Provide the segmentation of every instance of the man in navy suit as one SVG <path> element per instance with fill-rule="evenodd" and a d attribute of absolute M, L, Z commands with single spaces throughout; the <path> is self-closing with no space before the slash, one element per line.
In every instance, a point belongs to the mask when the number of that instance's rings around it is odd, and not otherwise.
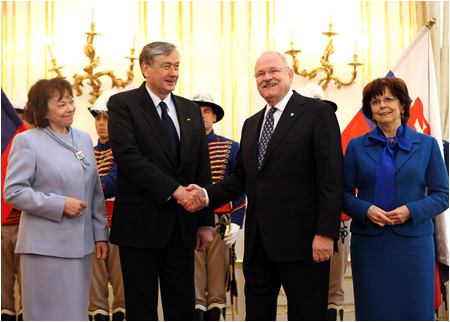
<path fill-rule="evenodd" d="M 159 280 L 165 320 L 193 320 L 195 303 L 194 292 L 194 248 L 203 252 L 207 243 L 212 240 L 211 228 L 214 224 L 214 211 L 210 209 L 191 214 L 177 204 L 177 200 L 189 199 L 195 204 L 200 202 L 184 188 L 192 182 L 202 185 L 211 184 L 211 177 L 208 146 L 200 107 L 191 101 L 173 94 L 179 75 L 180 56 L 174 45 L 163 42 L 156 42 L 145 45 L 139 59 L 142 72 L 146 80 L 139 88 L 114 95 L 108 101 L 110 142 L 118 169 L 115 204 L 111 228 L 111 243 L 119 245 L 120 259 L 122 268 L 127 312 L 127 320 L 157 320 L 158 284 Z"/>
<path fill-rule="evenodd" d="M 213 209 L 245 193 L 248 199 L 245 227 L 244 273 L 247 320 L 276 320 L 277 299 L 281 284 L 288 298 L 288 320 L 326 320 L 330 258 L 333 254 L 334 244 L 338 237 L 343 193 L 343 156 L 338 122 L 331 106 L 319 100 L 305 97 L 291 90 L 293 72 L 285 56 L 277 52 L 270 51 L 262 54 L 255 64 L 255 77 L 259 93 L 267 102 L 266 107 L 246 120 L 243 127 L 239 152 L 231 175 L 219 183 L 206 187 L 208 207 Z M 201 189 L 193 185 L 188 188 L 200 193 Z M 186 202 L 184 206 L 191 210 L 197 209 Z"/>

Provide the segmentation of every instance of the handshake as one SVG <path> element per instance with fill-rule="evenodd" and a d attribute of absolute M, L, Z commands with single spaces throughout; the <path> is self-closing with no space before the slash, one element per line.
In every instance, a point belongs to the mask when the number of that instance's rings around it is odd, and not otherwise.
<path fill-rule="evenodd" d="M 185 208 L 188 211 L 192 213 L 198 211 L 202 209 L 206 206 L 206 196 L 204 190 L 199 186 L 195 184 L 191 184 L 186 187 L 180 185 L 173 194 L 173 197 L 177 200 L 178 204 Z M 223 239 L 226 243 L 228 245 L 234 244 L 237 238 L 237 235 L 240 229 L 240 226 L 232 222 L 228 227 Z M 199 250 L 198 246 L 196 250 Z"/>
<path fill-rule="evenodd" d="M 195 184 L 190 184 L 187 188 L 181 185 L 177 188 L 173 194 L 173 197 L 177 200 L 178 204 L 185 208 L 188 211 L 192 213 L 198 211 L 202 209 L 206 206 L 206 196 L 204 190 L 199 186 Z"/>

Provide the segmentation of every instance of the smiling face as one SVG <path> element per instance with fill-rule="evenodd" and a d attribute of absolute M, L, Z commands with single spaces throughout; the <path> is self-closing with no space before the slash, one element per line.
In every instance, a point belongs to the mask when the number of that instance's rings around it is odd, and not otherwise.
<path fill-rule="evenodd" d="M 375 102 L 379 104 L 375 104 L 371 103 L 371 109 L 374 121 L 382 128 L 387 127 L 398 128 L 401 123 L 401 115 L 404 109 L 399 99 L 394 96 L 388 87 L 385 87 L 383 94 L 373 97 L 372 102 Z M 383 102 L 387 98 L 395 98 L 390 102 Z"/>
<path fill-rule="evenodd" d="M 255 63 L 255 75 L 258 91 L 270 106 L 274 106 L 281 101 L 290 89 L 293 79 L 293 71 L 284 64 L 282 59 L 276 52 L 270 52 L 262 55 Z"/>
<path fill-rule="evenodd" d="M 73 123 L 73 117 L 76 109 L 72 95 L 66 91 L 62 97 L 60 97 L 60 93 L 56 92 L 52 95 L 48 101 L 48 105 L 47 118 L 49 123 L 49 127 L 54 131 L 60 133 L 66 133 L 66 128 Z"/>
<path fill-rule="evenodd" d="M 153 93 L 163 100 L 175 89 L 179 75 L 180 56 L 176 50 L 173 50 L 168 56 L 162 55 L 156 56 L 152 66 L 149 65 L 143 61 L 141 68 L 146 80 L 147 85 Z"/>

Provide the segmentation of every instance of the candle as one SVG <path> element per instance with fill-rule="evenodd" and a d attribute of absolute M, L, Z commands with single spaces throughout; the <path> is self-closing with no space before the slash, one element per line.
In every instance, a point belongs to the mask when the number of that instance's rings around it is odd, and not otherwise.
<path fill-rule="evenodd" d="M 50 45 L 51 44 L 47 44 L 47 48 L 51 58 L 53 60 L 55 59 L 53 53 L 52 49 Z"/>
<path fill-rule="evenodd" d="M 332 24 L 332 8 L 330 11 L 330 24 Z"/>
<path fill-rule="evenodd" d="M 354 53 L 356 56 L 357 52 L 357 41 L 355 38 L 354 43 Z"/>
<path fill-rule="evenodd" d="M 290 31 L 290 42 L 293 43 L 293 29 L 291 26 Z"/>
<path fill-rule="evenodd" d="M 91 9 L 91 24 L 94 24 L 95 10 L 93 6 Z"/>
<path fill-rule="evenodd" d="M 131 48 L 134 49 L 135 49 L 136 34 L 135 32 L 133 35 L 132 41 L 132 45 Z"/>

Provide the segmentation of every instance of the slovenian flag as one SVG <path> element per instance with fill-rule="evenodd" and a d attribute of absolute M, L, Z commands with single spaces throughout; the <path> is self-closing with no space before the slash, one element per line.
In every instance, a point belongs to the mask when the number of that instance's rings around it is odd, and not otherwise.
<path fill-rule="evenodd" d="M 441 125 L 440 121 L 439 106 L 433 56 L 431 43 L 430 28 L 425 25 L 416 36 L 412 42 L 389 72 L 387 73 L 386 77 L 398 77 L 402 79 L 406 82 L 412 102 L 408 124 L 412 128 L 418 132 L 430 135 L 436 138 L 438 142 L 442 142 Z M 436 260 L 439 264 L 439 269 L 436 267 L 436 291 L 435 308 L 439 307 L 441 303 L 439 276 L 441 274 L 440 281 L 442 284 L 448 280 L 448 267 L 449 263 L 448 244 L 446 226 L 446 215 L 443 213 L 434 219 L 435 231 L 435 244 L 437 256 Z M 362 135 L 366 133 L 375 127 L 373 123 L 363 115 L 361 108 L 342 133 L 342 143 L 344 152 L 350 139 Z"/>
<path fill-rule="evenodd" d="M 2 89 L 1 94 L 1 166 L 1 223 L 2 225 L 12 210 L 12 206 L 8 205 L 4 200 L 3 193 L 4 184 L 8 162 L 9 153 L 13 139 L 15 135 L 26 130 L 27 130 L 21 119 L 6 96 Z"/>

